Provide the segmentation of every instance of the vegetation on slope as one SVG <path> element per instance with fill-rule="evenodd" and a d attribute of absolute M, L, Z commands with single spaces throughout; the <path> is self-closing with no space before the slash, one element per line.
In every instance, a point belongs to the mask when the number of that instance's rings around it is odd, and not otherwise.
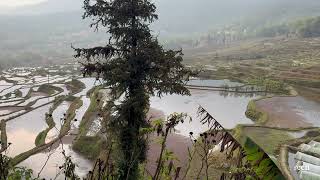
<path fill-rule="evenodd" d="M 56 125 L 52 116 L 51 112 L 50 114 L 46 114 L 46 122 L 48 126 L 48 128 L 47 128 L 43 131 L 38 134 L 35 140 L 35 145 L 37 146 L 44 145 L 45 143 L 46 138 L 48 133 L 51 129 L 55 127 L 55 125 Z"/>
<path fill-rule="evenodd" d="M 35 140 L 35 145 L 37 146 L 45 144 L 45 140 L 47 136 L 47 134 L 50 130 L 54 128 L 55 126 L 56 125 L 54 120 L 52 114 L 57 107 L 65 100 L 67 100 L 68 96 L 57 96 L 54 101 L 52 106 L 50 108 L 48 113 L 46 113 L 45 118 L 45 120 L 48 126 L 48 128 L 47 128 L 38 134 Z"/>
<path fill-rule="evenodd" d="M 38 89 L 38 92 L 47 93 L 45 94 L 52 95 L 58 92 L 64 92 L 62 91 L 64 90 L 59 87 L 54 86 L 49 84 L 42 84 L 44 85 L 40 85 Z"/>
<path fill-rule="evenodd" d="M 0 81 L 4 80 L 5 81 L 8 83 L 16 84 L 18 82 L 16 81 L 7 79 L 6 77 L 2 76 L 0 77 Z"/>
<path fill-rule="evenodd" d="M 312 59 L 304 62 L 300 55 L 293 57 L 291 62 L 287 60 L 290 55 L 285 53 L 285 56 L 278 57 L 277 51 L 285 49 L 277 48 L 271 44 L 272 48 L 266 51 L 264 47 L 261 53 L 252 51 L 247 54 L 238 54 L 239 52 L 232 54 L 223 54 L 226 52 L 216 52 L 214 57 L 210 56 L 216 61 L 225 60 L 232 63 L 235 62 L 235 66 L 228 64 L 227 67 L 218 67 L 216 71 L 214 69 L 212 74 L 210 71 L 207 76 L 215 76 L 214 72 L 219 75 L 215 77 L 232 78 L 242 81 L 258 76 L 263 77 L 268 74 L 268 70 L 272 73 L 271 79 L 258 80 L 254 79 L 252 84 L 265 86 L 268 91 L 275 92 L 286 93 L 283 81 L 287 82 L 291 84 L 295 84 L 312 88 L 319 88 L 319 80 L 316 80 L 318 75 L 296 72 L 296 68 L 305 68 L 305 66 L 314 66 Z M 83 148 L 78 151 L 82 151 L 92 158 L 94 158 L 100 153 L 96 150 L 101 148 L 100 137 L 92 137 L 80 136 L 75 146 Z M 296 33 L 303 37 L 315 37 L 319 36 L 318 28 L 319 26 L 319 19 L 314 19 L 306 22 L 294 33 Z M 266 114 L 258 111 L 254 101 L 251 101 L 248 105 L 247 115 L 259 123 L 264 123 L 268 118 Z M 292 28 L 287 30 L 282 27 L 276 27 L 270 31 L 262 32 L 264 36 L 276 36 L 280 34 L 284 34 L 287 35 L 293 32 Z M 269 160 L 263 161 L 263 166 L 257 168 L 257 175 L 265 176 L 270 164 L 273 164 Z M 90 122 L 90 118 L 86 118 L 80 126 L 80 134 L 84 134 L 89 126 Z M 36 140 L 37 146 L 45 145 L 44 142 L 47 132 L 43 131 L 38 136 Z M 254 151 L 249 158 L 256 164 L 256 162 L 259 158 L 265 156 L 262 153 L 254 150 Z M 98 106 L 95 99 L 89 108 L 89 112 L 93 112 Z M 69 87 L 73 93 L 79 92 L 77 86 L 81 86 L 76 83 L 73 87 Z M 40 91 L 49 94 L 55 93 L 47 87 L 41 87 L 44 89 Z M 226 32 L 221 36 L 225 44 Z M 276 63 L 269 66 L 269 61 L 276 62 Z M 94 114 L 87 113 L 88 117 L 92 117 Z M 270 46 L 266 43 L 263 43 L 263 47 Z M 281 135 L 277 134 L 270 137 L 277 137 Z M 253 150 L 249 149 L 245 150 L 252 152 Z M 279 57 L 282 61 L 277 62 Z M 214 39 L 210 36 L 209 40 Z M 269 54 L 270 52 L 275 53 L 270 55 Z M 279 173 L 271 171 L 274 174 Z M 299 62 L 295 62 L 298 58 Z M 74 100 L 74 97 L 69 97 Z M 308 80 L 313 79 L 312 82 Z M 125 105 L 124 108 L 128 108 Z M 50 125 L 50 122 L 46 122 Z M 239 61 L 244 61 L 240 63 Z M 102 70 L 98 68 L 99 71 Z"/>
<path fill-rule="evenodd" d="M 259 127 L 245 127 L 243 133 L 252 139 L 255 143 L 259 144 L 262 149 L 269 155 L 271 155 L 275 156 L 280 146 L 281 145 L 289 141 L 294 139 L 294 137 L 289 134 L 288 131 L 276 129 Z"/>
<path fill-rule="evenodd" d="M 267 154 L 256 145 L 253 141 L 248 138 L 244 145 L 244 151 L 246 155 L 246 159 L 252 166 L 252 168 L 258 177 L 267 180 L 283 180 L 285 179 L 275 163 L 269 158 Z"/>
<path fill-rule="evenodd" d="M 263 123 L 267 122 L 268 118 L 268 114 L 257 109 L 256 104 L 256 100 L 252 100 L 248 103 L 247 108 L 247 109 L 245 113 L 247 117 L 254 121 L 255 123 L 260 124 L 265 124 Z"/>
<path fill-rule="evenodd" d="M 72 103 L 66 113 L 65 120 L 62 127 L 61 128 L 58 137 L 47 143 L 37 146 L 34 148 L 28 151 L 22 153 L 16 156 L 10 160 L 10 166 L 15 166 L 23 161 L 32 155 L 36 154 L 48 148 L 52 145 L 57 142 L 66 135 L 67 135 L 71 128 L 71 123 L 73 122 L 75 115 L 75 113 L 76 109 L 80 108 L 82 104 L 82 102 L 80 98 L 76 98 Z"/>
<path fill-rule="evenodd" d="M 65 83 L 66 86 L 69 91 L 71 91 L 71 94 L 76 94 L 80 92 L 85 88 L 86 88 L 85 85 L 86 84 L 84 84 L 80 81 L 76 79 L 72 79 L 71 81 Z"/>
<path fill-rule="evenodd" d="M 86 111 L 80 123 L 78 131 L 78 134 L 73 144 L 72 148 L 86 157 L 92 159 L 96 159 L 99 155 L 102 149 L 103 149 L 102 146 L 104 141 L 98 136 L 90 137 L 86 136 L 87 133 L 91 125 L 95 119 L 98 115 L 99 110 L 100 110 L 103 103 L 103 101 L 100 101 L 101 97 L 101 95 L 99 92 L 100 87 L 96 87 L 96 88 L 91 89 L 90 98 L 91 100 L 89 108 Z"/>
<path fill-rule="evenodd" d="M 273 37 L 281 35 L 288 35 L 290 34 L 305 38 L 318 37 L 320 36 L 320 30 L 319 32 L 320 26 L 320 16 L 316 16 L 318 17 L 310 17 L 297 20 L 291 22 L 287 22 L 282 24 L 278 24 L 269 26 L 262 27 L 262 28 L 257 30 L 257 36 L 268 37 Z"/>
<path fill-rule="evenodd" d="M 7 143 L 7 137 L 6 126 L 6 122 L 4 121 L 0 121 L 0 127 L 1 135 L 0 142 L 1 140 L 0 145 L 1 145 L 0 154 L 6 149 L 8 144 Z"/>
<path fill-rule="evenodd" d="M 257 77 L 247 80 L 249 85 L 253 85 L 264 88 L 266 92 L 272 93 L 283 94 L 288 94 L 289 92 L 286 85 L 283 81 L 270 79 L 269 78 L 261 77 Z"/>
<path fill-rule="evenodd" d="M 18 89 L 14 91 L 15 97 L 22 97 L 22 92 Z"/>
<path fill-rule="evenodd" d="M 92 160 L 96 160 L 96 159 L 99 155 L 101 151 L 101 150 L 105 148 L 105 142 L 98 136 L 92 136 L 94 137 L 88 136 L 80 136 L 73 144 L 73 150 L 74 150 L 79 153 Z"/>

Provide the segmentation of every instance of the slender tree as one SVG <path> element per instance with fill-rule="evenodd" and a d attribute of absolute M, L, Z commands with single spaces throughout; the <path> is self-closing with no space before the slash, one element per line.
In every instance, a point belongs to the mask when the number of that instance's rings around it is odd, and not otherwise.
<path fill-rule="evenodd" d="M 101 28 L 105 28 L 107 33 L 108 41 L 107 45 L 90 48 L 74 48 L 76 58 L 84 58 L 84 61 L 80 61 L 83 66 L 83 71 L 84 75 L 94 75 L 105 80 L 105 85 L 112 89 L 111 93 L 114 97 L 120 93 L 124 93 L 125 97 L 120 105 L 115 106 L 117 114 L 112 123 L 115 132 L 119 133 L 119 141 L 121 154 L 123 155 L 122 160 L 118 163 L 119 179 L 137 179 L 139 174 L 138 169 L 138 165 L 146 159 L 147 146 L 145 138 L 139 134 L 139 130 L 149 126 L 145 119 L 149 106 L 149 97 L 156 95 L 160 97 L 164 94 L 174 94 L 189 95 L 188 89 L 184 86 L 189 77 L 193 72 L 182 65 L 182 50 L 165 50 L 158 42 L 157 38 L 152 36 L 152 33 L 148 25 L 158 19 L 155 5 L 149 0 L 84 0 L 84 12 L 83 18 L 90 18 L 92 22 L 91 26 L 97 30 Z"/>

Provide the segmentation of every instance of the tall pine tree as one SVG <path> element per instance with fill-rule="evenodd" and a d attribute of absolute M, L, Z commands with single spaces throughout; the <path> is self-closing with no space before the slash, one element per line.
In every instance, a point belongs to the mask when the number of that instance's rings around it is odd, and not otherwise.
<path fill-rule="evenodd" d="M 148 25 L 159 18 L 155 13 L 156 9 L 155 5 L 149 0 L 94 0 L 96 1 L 84 0 L 84 6 L 85 12 L 82 18 L 90 18 L 92 21 L 91 27 L 98 29 L 105 28 L 109 37 L 107 45 L 85 49 L 75 48 L 76 58 L 84 58 L 83 66 L 83 71 L 84 75 L 90 75 L 95 74 L 99 77 L 105 79 L 105 85 L 110 87 L 112 90 L 111 94 L 115 96 L 120 92 L 125 94 L 125 98 L 121 104 L 116 106 L 117 114 L 114 120 L 114 131 L 119 133 L 119 137 L 120 151 L 123 156 L 117 167 L 120 175 L 119 179 L 137 179 L 139 174 L 138 167 L 139 163 L 145 161 L 147 148 L 146 140 L 139 133 L 140 128 L 148 127 L 146 120 L 146 114 L 149 108 L 149 97 L 157 95 L 161 97 L 164 94 L 174 94 L 189 95 L 188 89 L 184 87 L 186 81 L 193 72 L 182 65 L 182 50 L 165 50 L 158 42 L 157 38 L 152 35 Z"/>

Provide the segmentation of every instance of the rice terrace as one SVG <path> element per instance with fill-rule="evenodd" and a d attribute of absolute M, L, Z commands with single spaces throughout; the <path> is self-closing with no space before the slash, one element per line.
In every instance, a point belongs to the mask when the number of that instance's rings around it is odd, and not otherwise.
<path fill-rule="evenodd" d="M 175 0 L 42 0 L 15 1 L 2 0 L 0 7 L 0 180 L 169 180 L 320 180 L 320 3 L 316 0 L 244 0 L 240 2 L 235 0 L 220 1 L 216 0 L 195 1 Z"/>

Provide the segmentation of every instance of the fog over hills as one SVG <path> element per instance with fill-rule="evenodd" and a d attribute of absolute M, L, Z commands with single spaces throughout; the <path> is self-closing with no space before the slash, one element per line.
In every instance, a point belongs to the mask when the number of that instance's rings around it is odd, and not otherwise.
<path fill-rule="evenodd" d="M 83 13 L 82 6 L 83 0 L 48 0 L 37 4 L 2 10 L 0 14 L 0 48 L 4 50 L 0 57 L 0 62 L 6 62 L 3 64 L 11 64 L 12 61 L 19 62 L 21 57 L 27 61 L 35 61 L 48 57 L 54 61 L 67 58 L 73 54 L 70 48 L 71 43 L 81 46 L 104 43 L 104 30 L 96 34 L 88 26 L 90 21 L 81 19 Z M 223 1 L 219 0 L 155 0 L 160 20 L 151 25 L 154 32 L 161 39 L 173 39 L 179 37 L 187 37 L 197 34 L 205 33 L 212 29 L 216 29 L 234 24 L 245 26 L 259 27 L 268 24 L 274 24 L 298 18 L 319 15 L 320 0 L 227 0 Z M 32 56 L 26 59 L 26 53 Z M 34 54 L 38 58 L 33 58 Z"/>
<path fill-rule="evenodd" d="M 246 21 L 250 21 L 253 23 L 263 23 L 286 20 L 290 18 L 319 15 L 320 1 L 316 0 L 241 0 L 228 0 L 224 1 L 218 0 L 155 0 L 157 7 L 157 12 L 159 15 L 159 21 L 155 23 L 155 31 L 164 30 L 169 33 L 200 32 L 206 31 L 211 28 L 236 22 Z M 66 17 L 62 19 L 69 22 L 69 15 L 72 19 L 75 16 L 81 16 L 82 12 L 82 6 L 83 0 L 48 0 L 46 1 L 35 5 L 31 5 L 17 8 L 6 13 L 9 15 L 21 15 L 19 16 L 29 15 L 28 19 L 35 18 L 40 15 L 49 14 L 53 17 L 59 14 Z M 50 19 L 50 15 L 45 17 Z M 55 21 L 51 21 L 51 23 L 55 23 Z M 81 23 L 80 19 L 78 23 Z M 74 25 L 73 23 L 69 25 Z"/>
<path fill-rule="evenodd" d="M 20 6 L 13 8 L 7 9 L 6 11 L 2 12 L 2 14 L 21 15 L 31 15 L 44 14 L 57 13 L 74 11 L 78 11 L 81 9 L 83 2 L 82 0 L 45 0 L 45 1 L 35 4 Z"/>

